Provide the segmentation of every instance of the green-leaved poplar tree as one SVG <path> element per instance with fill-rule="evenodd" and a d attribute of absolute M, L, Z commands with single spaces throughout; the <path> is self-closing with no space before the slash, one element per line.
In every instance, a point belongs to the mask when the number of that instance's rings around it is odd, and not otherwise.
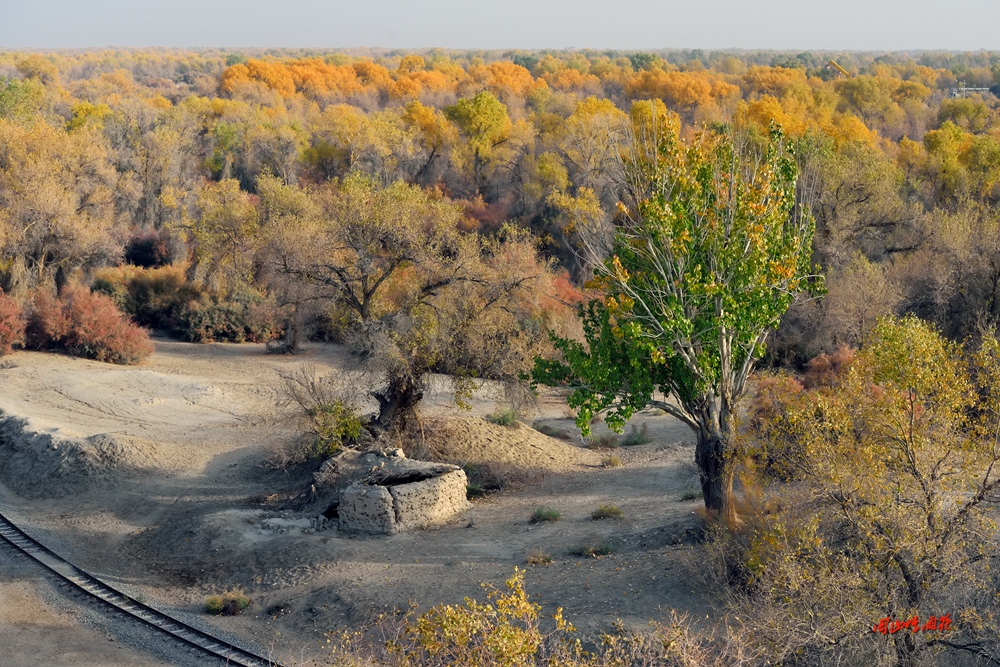
<path fill-rule="evenodd" d="M 634 412 L 655 405 L 688 425 L 697 435 L 696 457 L 706 508 L 733 518 L 731 419 L 754 363 L 762 356 L 768 336 L 799 291 L 810 285 L 810 256 L 814 224 L 806 209 L 796 204 L 797 167 L 793 151 L 776 127 L 766 136 L 748 129 L 728 127 L 703 133 L 690 142 L 681 140 L 679 122 L 658 103 L 640 102 L 632 110 L 633 135 L 621 159 L 624 192 L 610 252 L 595 266 L 597 296 L 580 309 L 586 342 L 553 338 L 562 358 L 537 360 L 533 377 L 536 382 L 573 387 L 568 403 L 578 411 L 577 423 L 586 434 L 592 416 L 606 410 L 606 423 L 619 432 Z"/>

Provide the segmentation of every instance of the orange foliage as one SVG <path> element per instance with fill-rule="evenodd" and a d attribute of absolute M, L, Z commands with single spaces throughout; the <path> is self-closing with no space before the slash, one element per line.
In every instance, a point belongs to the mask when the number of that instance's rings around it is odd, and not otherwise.
<path fill-rule="evenodd" d="M 438 71 L 417 70 L 400 77 L 390 86 L 390 97 L 394 99 L 416 99 L 422 91 L 427 90 L 434 92 L 446 91 L 454 88 L 454 82 L 448 79 L 445 75 Z"/>
<path fill-rule="evenodd" d="M 362 86 L 353 67 L 345 65 L 341 66 L 331 65 L 318 59 L 291 61 L 287 66 L 293 77 L 298 91 L 311 96 L 335 94 L 347 95 L 361 91 Z"/>
<path fill-rule="evenodd" d="M 741 82 L 745 90 L 749 93 L 767 94 L 778 97 L 795 84 L 806 84 L 807 79 L 804 70 L 775 67 L 754 66 L 748 69 L 741 78 Z"/>
<path fill-rule="evenodd" d="M 547 86 L 546 81 L 534 79 L 528 70 L 509 61 L 501 61 L 484 65 L 468 67 L 468 79 L 472 84 L 485 87 L 502 100 L 507 100 L 513 97 L 526 98 L 538 88 Z"/>
<path fill-rule="evenodd" d="M 552 88 L 562 91 L 578 91 L 593 88 L 600 85 L 599 78 L 591 74 L 584 74 L 577 70 L 566 68 L 555 73 L 546 75 L 545 79 Z"/>
<path fill-rule="evenodd" d="M 664 100 L 671 107 L 688 109 L 698 106 L 711 103 L 720 99 L 733 96 L 738 93 L 738 88 L 720 79 L 712 77 L 704 72 L 665 72 L 661 70 L 641 71 L 625 83 L 625 94 L 633 99 L 643 99 L 656 98 Z"/>
<path fill-rule="evenodd" d="M 369 86 L 377 89 L 381 91 L 388 91 L 392 83 L 392 79 L 387 69 L 380 65 L 367 61 L 361 61 L 353 64 L 352 66 L 358 78 L 364 86 Z"/>
<path fill-rule="evenodd" d="M 224 70 L 222 77 L 221 89 L 225 92 L 232 93 L 242 84 L 257 82 L 265 84 L 269 88 L 274 90 L 284 97 L 290 97 L 296 93 L 295 81 L 284 64 L 251 59 L 244 64 L 237 64 Z"/>

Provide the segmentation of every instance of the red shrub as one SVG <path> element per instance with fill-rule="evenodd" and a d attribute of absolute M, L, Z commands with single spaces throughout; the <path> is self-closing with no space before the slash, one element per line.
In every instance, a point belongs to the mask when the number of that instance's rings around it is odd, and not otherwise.
<path fill-rule="evenodd" d="M 57 344 L 66 337 L 72 325 L 64 312 L 62 303 L 46 291 L 40 290 L 35 294 L 26 329 L 26 342 L 29 347 L 36 349 L 45 349 Z"/>
<path fill-rule="evenodd" d="M 33 347 L 63 349 L 71 354 L 117 364 L 135 364 L 147 358 L 153 352 L 153 347 L 145 331 L 132 323 L 116 308 L 111 298 L 103 294 L 93 293 L 80 285 L 65 287 L 58 300 L 44 293 L 37 294 L 29 326 L 29 340 Z"/>
<path fill-rule="evenodd" d="M 854 359 L 856 351 L 846 346 L 840 346 L 833 354 L 829 355 L 822 353 L 808 362 L 803 382 L 806 389 L 812 389 L 831 386 L 847 371 Z"/>
<path fill-rule="evenodd" d="M 15 300 L 7 296 L 0 288 L 0 356 L 10 353 L 14 345 L 20 345 L 24 343 L 25 323 L 23 312 Z"/>

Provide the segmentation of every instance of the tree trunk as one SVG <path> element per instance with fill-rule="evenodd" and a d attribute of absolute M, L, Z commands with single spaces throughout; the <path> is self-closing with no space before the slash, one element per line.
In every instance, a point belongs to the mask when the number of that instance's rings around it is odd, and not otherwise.
<path fill-rule="evenodd" d="M 379 404 L 379 412 L 370 425 L 374 430 L 382 432 L 394 427 L 402 429 L 413 412 L 416 405 L 423 397 L 423 390 L 410 380 L 392 381 L 383 389 L 372 394 Z"/>
<path fill-rule="evenodd" d="M 724 438 L 703 430 L 698 433 L 696 452 L 696 461 L 699 471 L 705 507 L 709 512 L 730 522 L 737 521 L 733 499 L 733 474 L 732 463 L 728 455 L 728 444 Z"/>

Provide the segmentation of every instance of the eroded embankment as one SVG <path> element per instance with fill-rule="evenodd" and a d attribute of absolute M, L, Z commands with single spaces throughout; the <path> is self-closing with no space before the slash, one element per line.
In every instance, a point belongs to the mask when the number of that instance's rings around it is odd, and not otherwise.
<path fill-rule="evenodd" d="M 85 437 L 65 437 L 57 431 L 45 432 L 32 429 L 28 420 L 12 416 L 0 411 L 0 457 L 4 461 L 0 468 L 0 480 L 21 496 L 32 498 L 59 497 L 78 493 L 110 483 L 124 473 L 134 474 L 157 467 L 159 450 L 155 444 L 133 436 L 103 433 Z"/>

